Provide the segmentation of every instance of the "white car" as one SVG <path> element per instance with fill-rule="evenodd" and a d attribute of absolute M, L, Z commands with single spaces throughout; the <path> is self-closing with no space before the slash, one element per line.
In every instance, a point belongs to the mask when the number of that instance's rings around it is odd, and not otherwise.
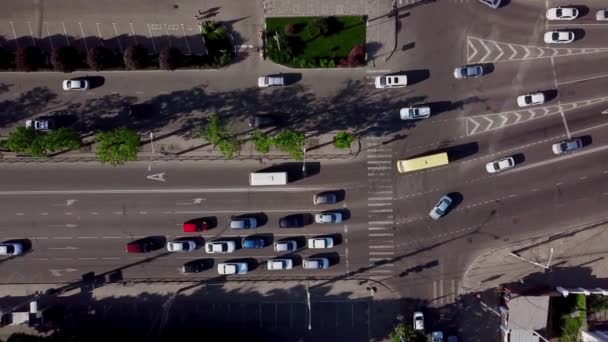
<path fill-rule="evenodd" d="M 319 213 L 315 215 L 315 222 L 318 223 L 324 224 L 331 223 L 338 223 L 342 222 L 343 218 L 342 213 L 338 212 L 328 212 L 324 213 Z"/>
<path fill-rule="evenodd" d="M 596 12 L 596 20 L 599 21 L 604 21 L 608 20 L 608 9 L 603 9 Z"/>
<path fill-rule="evenodd" d="M 424 331 L 424 316 L 422 312 L 414 312 L 413 319 L 413 324 L 414 330 L 419 331 Z"/>
<path fill-rule="evenodd" d="M 63 84 L 63 90 L 88 90 L 90 86 L 88 81 L 85 79 L 72 79 L 70 80 L 64 80 L 62 84 Z"/>
<path fill-rule="evenodd" d="M 543 93 L 541 92 L 536 92 L 518 96 L 517 101 L 518 106 L 521 107 L 526 107 L 530 106 L 543 104 L 545 101 L 545 97 Z"/>
<path fill-rule="evenodd" d="M 552 145 L 552 149 L 553 153 L 557 155 L 573 151 L 579 149 L 583 147 L 583 144 L 582 139 L 578 138 L 572 138 Z"/>
<path fill-rule="evenodd" d="M 231 253 L 235 251 L 236 249 L 236 245 L 234 241 L 214 241 L 212 242 L 207 242 L 205 245 L 205 251 L 210 254 L 219 253 Z"/>
<path fill-rule="evenodd" d="M 303 260 L 302 265 L 304 269 L 327 269 L 329 266 L 329 259 L 327 258 L 309 258 Z"/>
<path fill-rule="evenodd" d="M 488 173 L 493 173 L 501 171 L 506 170 L 513 167 L 515 164 L 514 158 L 510 157 L 507 157 L 502 159 L 490 162 L 486 164 L 486 169 Z"/>
<path fill-rule="evenodd" d="M 6 242 L 4 243 L 0 243 L 0 255 L 7 256 L 14 256 L 23 254 L 24 248 L 22 244 L 17 242 Z"/>
<path fill-rule="evenodd" d="M 284 86 L 285 84 L 285 80 L 283 76 L 264 76 L 258 78 L 258 85 L 259 87 L 264 88 L 274 86 Z"/>
<path fill-rule="evenodd" d="M 547 20 L 572 20 L 577 18 L 579 14 L 578 9 L 571 7 L 558 7 L 556 8 L 551 8 L 547 10 L 546 15 Z"/>
<path fill-rule="evenodd" d="M 386 75 L 384 76 L 377 76 L 375 79 L 375 87 L 379 89 L 390 88 L 405 87 L 407 84 L 407 75 Z"/>
<path fill-rule="evenodd" d="M 550 20 L 572 20 L 576 19 L 577 16 L 578 18 L 578 11 L 576 8 L 572 7 L 556 7 L 552 8 L 547 9 L 547 19 Z"/>
<path fill-rule="evenodd" d="M 319 237 L 315 238 L 312 238 L 308 239 L 308 248 L 313 249 L 324 249 L 331 248 L 335 245 L 334 244 L 333 238 L 329 237 Z"/>
<path fill-rule="evenodd" d="M 293 268 L 293 264 L 292 260 L 287 258 L 282 258 L 284 259 L 272 259 L 267 261 L 267 269 L 270 270 L 288 270 Z"/>
<path fill-rule="evenodd" d="M 482 65 L 476 64 L 474 65 L 467 65 L 455 68 L 453 74 L 455 79 L 474 78 L 482 76 L 484 74 L 484 70 Z"/>
<path fill-rule="evenodd" d="M 433 208 L 429 214 L 430 216 L 433 220 L 437 220 L 443 216 L 444 216 L 447 211 L 451 205 L 453 201 L 449 196 L 445 195 L 439 201 Z"/>
<path fill-rule="evenodd" d="M 196 248 L 196 243 L 192 240 L 176 240 L 167 242 L 166 248 L 170 252 L 190 252 L 195 250 Z"/>
<path fill-rule="evenodd" d="M 274 251 L 277 252 L 288 252 L 295 251 L 297 248 L 297 242 L 293 240 L 287 240 L 283 241 L 279 241 L 274 243 Z"/>
<path fill-rule="evenodd" d="M 246 274 L 248 271 L 248 267 L 247 263 L 243 262 L 229 262 L 225 263 L 220 263 L 217 265 L 217 269 L 218 273 L 222 275 L 241 274 Z"/>
<path fill-rule="evenodd" d="M 40 119 L 36 120 L 26 120 L 25 123 L 25 127 L 27 128 L 31 128 L 35 130 L 44 131 L 49 131 L 53 129 L 54 127 L 54 122 L 50 120 L 46 119 Z"/>
<path fill-rule="evenodd" d="M 575 33 L 571 31 L 567 31 L 555 30 L 554 31 L 550 31 L 545 33 L 544 36 L 544 42 L 549 44 L 552 43 L 560 44 L 561 43 L 570 43 L 574 41 L 575 37 Z"/>
<path fill-rule="evenodd" d="M 401 120 L 413 120 L 429 118 L 431 115 L 431 110 L 429 106 L 413 106 L 409 107 L 400 109 L 400 116 Z"/>

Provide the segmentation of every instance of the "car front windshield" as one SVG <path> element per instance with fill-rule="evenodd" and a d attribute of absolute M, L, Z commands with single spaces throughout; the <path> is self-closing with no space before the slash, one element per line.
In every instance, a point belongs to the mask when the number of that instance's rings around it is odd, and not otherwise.
<path fill-rule="evenodd" d="M 556 15 L 557 17 L 561 17 L 563 13 L 561 9 L 557 9 L 556 11 Z"/>
<path fill-rule="evenodd" d="M 532 102 L 532 96 L 528 95 L 524 97 L 524 100 L 526 104 L 531 104 Z"/>
<path fill-rule="evenodd" d="M 552 39 L 556 41 L 557 40 L 559 40 L 559 34 L 558 32 L 554 32 L 552 35 Z"/>
<path fill-rule="evenodd" d="M 444 211 L 442 209 L 438 208 L 436 208 L 435 212 L 439 215 L 443 215 L 444 213 Z"/>

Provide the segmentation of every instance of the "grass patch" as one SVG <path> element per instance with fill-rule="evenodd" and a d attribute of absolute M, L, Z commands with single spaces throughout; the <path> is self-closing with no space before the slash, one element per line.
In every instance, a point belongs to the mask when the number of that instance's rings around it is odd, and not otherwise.
<path fill-rule="evenodd" d="M 335 67 L 343 59 L 348 58 L 350 52 L 356 45 L 364 45 L 366 32 L 365 18 L 360 16 L 343 16 L 339 17 L 282 17 L 266 19 L 267 29 L 267 55 L 275 62 L 294 67 Z"/>
<path fill-rule="evenodd" d="M 577 342 L 581 329 L 586 329 L 587 313 L 586 297 L 582 294 L 578 294 L 576 295 L 571 295 L 565 298 L 555 298 L 552 303 L 552 319 L 555 323 L 557 321 L 559 325 L 559 342 Z"/>

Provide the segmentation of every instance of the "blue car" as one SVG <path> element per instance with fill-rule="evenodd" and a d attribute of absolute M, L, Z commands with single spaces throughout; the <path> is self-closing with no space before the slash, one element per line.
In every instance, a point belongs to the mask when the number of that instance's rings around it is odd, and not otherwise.
<path fill-rule="evenodd" d="M 253 237 L 249 237 L 247 238 L 243 238 L 242 243 L 242 248 L 247 249 L 262 248 L 266 246 L 264 239 L 260 238 Z"/>

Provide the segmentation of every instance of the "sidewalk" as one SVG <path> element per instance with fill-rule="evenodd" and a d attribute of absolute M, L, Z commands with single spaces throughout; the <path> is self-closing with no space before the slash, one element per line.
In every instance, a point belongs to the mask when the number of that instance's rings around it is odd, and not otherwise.
<path fill-rule="evenodd" d="M 555 234 L 541 236 L 488 251 L 482 254 L 473 261 L 463 279 L 462 288 L 464 292 L 477 292 L 482 291 L 506 284 L 516 284 L 524 290 L 533 290 L 539 288 L 554 288 L 555 286 L 594 287 L 607 286 L 608 266 L 604 260 L 608 255 L 606 244 L 608 240 L 608 223 L 604 221 L 575 228 Z M 539 265 L 545 266 L 550 262 L 549 271 Z M 514 253 L 520 257 L 514 256 L 509 253 Z M 541 264 L 536 265 L 531 262 Z"/>
<path fill-rule="evenodd" d="M 288 154 L 272 149 L 268 154 L 264 155 L 256 151 L 252 142 L 248 141 L 243 144 L 240 153 L 231 159 L 227 159 L 209 143 L 202 139 L 194 138 L 189 139 L 171 134 L 158 139 L 154 138 L 152 143 L 149 136 L 142 136 L 142 141 L 137 161 L 147 162 L 152 161 L 176 161 L 180 162 L 189 161 L 230 161 L 257 160 L 262 164 L 273 161 L 293 160 Z M 70 151 L 54 155 L 50 157 L 34 157 L 22 156 L 12 152 L 0 152 L 0 163 L 59 163 L 84 162 L 91 163 L 98 162 L 96 155 L 96 147 L 91 138 L 85 140 L 82 147 L 77 151 Z M 339 150 L 334 147 L 333 142 L 334 134 L 324 134 L 306 139 L 306 160 L 346 160 L 356 158 L 360 150 L 360 145 L 358 141 L 354 141 L 351 146 L 351 150 Z"/>

